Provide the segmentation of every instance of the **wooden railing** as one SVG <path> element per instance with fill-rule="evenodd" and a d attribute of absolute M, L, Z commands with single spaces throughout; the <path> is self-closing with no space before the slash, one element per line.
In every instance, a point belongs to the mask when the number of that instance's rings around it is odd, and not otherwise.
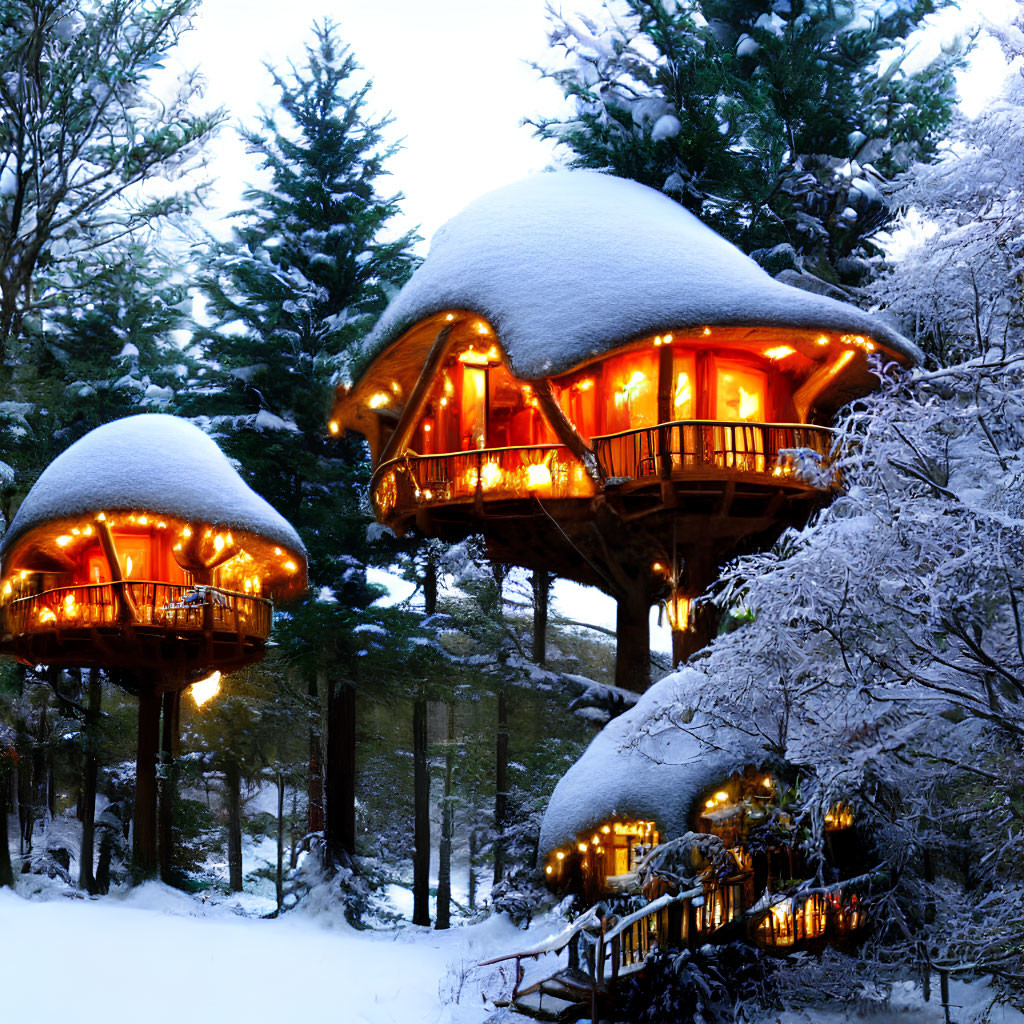
<path fill-rule="evenodd" d="M 861 901 L 863 897 L 855 880 L 823 888 L 803 890 L 791 895 L 781 895 L 774 898 L 770 906 L 751 912 L 751 934 L 757 943 L 769 949 L 785 950 L 820 943 L 839 943 L 865 928 L 869 920 Z"/>
<path fill-rule="evenodd" d="M 57 588 L 13 600 L 3 609 L 6 631 L 13 635 L 115 626 L 128 622 L 136 626 L 155 626 L 177 631 L 213 631 L 266 639 L 271 632 L 272 604 L 266 599 L 213 587 L 197 587 L 150 581 L 126 581 L 119 584 L 109 583 Z"/>
<path fill-rule="evenodd" d="M 796 481 L 826 491 L 835 481 L 830 459 L 834 433 L 828 428 L 803 424 L 776 424 L 729 421 L 687 420 L 672 422 L 593 438 L 593 446 L 605 478 L 637 480 L 648 478 L 670 479 L 706 470 L 736 470 L 742 473 Z"/>
<path fill-rule="evenodd" d="M 529 498 L 533 496 L 544 498 L 589 497 L 593 492 L 593 486 L 583 466 L 561 445 L 547 444 L 486 449 L 424 456 L 411 452 L 378 467 L 371 482 L 371 494 L 378 512 L 385 520 L 393 514 L 441 504 Z"/>

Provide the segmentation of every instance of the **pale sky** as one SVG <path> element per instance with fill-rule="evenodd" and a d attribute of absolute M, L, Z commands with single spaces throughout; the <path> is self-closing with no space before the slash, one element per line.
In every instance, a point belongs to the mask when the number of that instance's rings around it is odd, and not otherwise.
<path fill-rule="evenodd" d="M 425 238 L 479 194 L 542 170 L 552 161 L 552 146 L 533 138 L 530 129 L 519 125 L 526 114 L 561 110 L 561 93 L 551 82 L 541 82 L 524 58 L 545 56 L 546 44 L 545 0 L 289 0 L 284 4 L 267 0 L 204 0 L 195 31 L 186 36 L 176 55 L 184 65 L 200 67 L 207 81 L 207 102 L 228 107 L 235 119 L 252 123 L 260 104 L 273 106 L 277 95 L 262 62 L 284 67 L 290 59 L 300 65 L 313 21 L 328 17 L 339 25 L 340 34 L 374 83 L 368 106 L 375 114 L 393 114 L 392 138 L 403 139 L 403 149 L 390 160 L 391 186 L 406 195 L 404 209 L 409 227 L 419 225 Z M 231 130 L 225 130 L 217 144 L 214 171 L 223 201 L 232 206 L 240 177 L 251 177 L 251 163 Z"/>

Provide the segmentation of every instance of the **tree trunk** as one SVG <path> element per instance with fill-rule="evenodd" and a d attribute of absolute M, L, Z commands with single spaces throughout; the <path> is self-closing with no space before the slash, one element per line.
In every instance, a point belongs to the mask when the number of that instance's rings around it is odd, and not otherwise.
<path fill-rule="evenodd" d="M 616 634 L 617 638 L 615 686 L 639 693 L 646 691 L 650 684 L 650 656 L 649 615 L 650 603 L 645 594 L 636 593 L 620 598 L 617 604 Z"/>
<path fill-rule="evenodd" d="M 8 828 L 8 814 L 12 787 L 13 765 L 13 758 L 10 751 L 0 750 L 0 887 L 14 887 L 13 871 L 10 856 Z"/>
<path fill-rule="evenodd" d="M 497 695 L 497 725 L 495 770 L 494 857 L 493 884 L 498 884 L 504 876 L 506 843 L 504 832 L 507 824 L 508 804 L 508 755 L 509 737 L 507 719 L 507 706 L 505 692 L 502 688 Z"/>
<path fill-rule="evenodd" d="M 451 857 L 454 826 L 454 811 L 452 793 L 452 782 L 455 751 L 455 712 L 454 703 L 450 701 L 447 704 L 447 739 L 445 748 L 443 801 L 442 808 L 442 822 L 439 855 L 439 872 L 437 896 L 436 929 L 446 929 L 450 927 L 451 875 Z"/>
<path fill-rule="evenodd" d="M 428 617 L 436 613 L 438 592 L 438 570 L 437 561 L 433 549 L 428 547 L 427 556 L 424 571 L 423 585 L 425 608 L 425 613 Z"/>
<path fill-rule="evenodd" d="M 175 884 L 174 818 L 177 795 L 177 760 L 179 752 L 181 691 L 176 690 L 163 693 L 163 725 L 161 755 L 162 776 L 159 789 L 159 854 L 161 879 L 168 884 Z"/>
<path fill-rule="evenodd" d="M 413 866 L 413 891 L 414 899 L 413 924 L 430 926 L 429 898 L 430 825 L 429 818 L 429 790 L 430 784 L 427 757 L 427 701 L 422 697 L 414 700 L 413 713 L 414 794 L 414 843 Z"/>
<path fill-rule="evenodd" d="M 551 574 L 541 570 L 534 570 L 531 578 L 534 608 L 533 613 L 533 641 L 532 656 L 534 661 L 542 666 L 546 663 L 546 635 L 548 619 L 548 609 Z"/>
<path fill-rule="evenodd" d="M 99 723 L 102 693 L 98 669 L 92 668 L 89 672 L 87 712 L 85 720 L 85 753 L 82 778 L 82 835 L 80 859 L 79 887 L 94 895 L 98 894 L 94 872 L 95 810 L 98 767 Z"/>
<path fill-rule="evenodd" d="M 355 852 L 356 690 L 351 684 L 328 684 L 327 743 L 325 773 L 325 855 L 328 868 L 338 865 L 350 866 Z"/>
<path fill-rule="evenodd" d="M 241 804 L 241 781 L 239 764 L 232 758 L 225 766 L 225 780 L 228 809 L 228 847 L 229 891 L 239 892 L 243 889 L 242 878 Z"/>
<path fill-rule="evenodd" d="M 324 829 L 324 794 L 321 732 L 319 724 L 315 723 L 309 729 L 309 762 L 307 786 L 308 806 L 308 819 L 307 830 L 309 834 L 322 833 Z M 319 707 L 317 684 L 315 681 L 310 683 L 309 693 Z"/>
<path fill-rule="evenodd" d="M 276 894 L 277 914 L 281 914 L 283 907 L 283 870 L 284 848 L 284 807 L 285 785 L 284 774 L 278 769 L 276 780 L 278 793 L 277 808 L 277 857 L 275 881 Z"/>
<path fill-rule="evenodd" d="M 158 752 L 160 719 L 160 696 L 152 686 L 143 685 L 139 694 L 137 744 L 136 779 L 133 836 L 133 859 L 136 872 L 142 878 L 154 876 L 158 870 L 157 839 L 157 800 L 156 765 Z"/>
<path fill-rule="evenodd" d="M 475 912 L 476 906 L 477 873 L 476 869 L 477 839 L 475 826 L 471 824 L 468 836 L 468 908 L 470 912 Z"/>

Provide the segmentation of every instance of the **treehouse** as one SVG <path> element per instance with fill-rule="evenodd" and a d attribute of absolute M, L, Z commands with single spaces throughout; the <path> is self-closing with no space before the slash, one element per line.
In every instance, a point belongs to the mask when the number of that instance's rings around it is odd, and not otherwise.
<path fill-rule="evenodd" d="M 640 706 L 611 721 L 557 785 L 542 823 L 539 847 L 547 883 L 554 891 L 577 894 L 585 906 L 642 893 L 654 909 L 651 920 L 638 918 L 627 944 L 634 949 L 648 948 L 651 942 L 680 947 L 741 937 L 777 954 L 847 942 L 860 934 L 870 921 L 863 901 L 868 883 L 851 805 L 835 803 L 823 816 L 823 858 L 821 866 L 806 859 L 798 828 L 790 813 L 791 789 L 782 777 L 757 763 L 762 755 L 749 733 L 724 726 L 697 711 L 682 729 L 636 729 L 657 704 L 645 697 Z M 661 909 L 667 898 L 674 902 L 671 915 Z M 657 685 L 677 685 L 678 676 Z M 665 697 L 654 689 L 647 697 Z"/>
<path fill-rule="evenodd" d="M 437 233 L 428 256 L 367 339 L 365 365 L 350 389 L 339 388 L 329 430 L 361 432 L 368 440 L 374 466 L 370 495 L 378 519 L 400 533 L 414 526 L 426 535 L 453 540 L 482 532 L 493 558 L 600 587 L 618 600 L 619 683 L 643 690 L 648 682 L 648 609 L 665 600 L 681 660 L 704 642 L 708 625 L 689 613 L 689 601 L 712 582 L 723 559 L 770 543 L 787 525 L 800 524 L 835 488 L 830 424 L 837 407 L 873 388 L 870 356 L 906 364 L 918 359 L 917 349 L 883 323 L 844 303 L 779 283 L 671 199 L 634 182 L 582 170 L 541 175 L 479 199 Z"/>
<path fill-rule="evenodd" d="M 188 422 L 163 415 L 142 415 L 97 428 L 64 452 L 45 470 L 24 501 L 0 545 L 0 649 L 31 665 L 99 667 L 162 678 L 166 687 L 184 686 L 187 676 L 201 670 L 231 670 L 260 659 L 271 628 L 271 597 L 289 598 L 305 589 L 305 549 L 292 527 L 244 483 L 212 440 Z"/>
<path fill-rule="evenodd" d="M 179 693 L 206 673 L 235 670 L 262 658 L 271 627 L 272 601 L 298 596 L 306 587 L 306 559 L 303 544 L 290 524 L 244 483 L 215 443 L 192 423 L 153 413 L 119 420 L 93 430 L 54 460 L 29 492 L 0 543 L 0 651 L 30 665 L 102 668 L 139 699 L 136 793 L 133 832 L 135 862 L 144 873 L 155 871 L 157 854 L 156 763 L 163 706 L 165 758 L 177 747 Z"/>

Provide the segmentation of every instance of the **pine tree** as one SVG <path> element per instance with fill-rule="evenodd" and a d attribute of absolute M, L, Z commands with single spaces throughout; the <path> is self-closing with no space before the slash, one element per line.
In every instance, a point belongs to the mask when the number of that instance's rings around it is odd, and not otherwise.
<path fill-rule="evenodd" d="M 211 372 L 214 393 L 204 398 L 203 407 L 226 450 L 240 459 L 251 484 L 295 524 L 309 549 L 312 592 L 331 603 L 312 601 L 294 613 L 316 639 L 319 657 L 297 652 L 322 694 L 324 754 L 351 765 L 355 730 L 351 722 L 353 672 L 340 679 L 335 654 L 350 646 L 334 630 L 349 631 L 355 623 L 346 611 L 364 609 L 375 595 L 366 582 L 368 516 L 363 500 L 370 468 L 360 441 L 328 438 L 326 430 L 334 384 L 350 377 L 354 349 L 412 270 L 411 235 L 387 236 L 401 196 L 381 194 L 378 180 L 393 149 L 382 140 L 389 119 L 369 118 L 365 108 L 371 84 L 360 80 L 358 65 L 330 22 L 315 25 L 304 64 L 283 74 L 271 69 L 279 95 L 279 108 L 265 113 L 258 129 L 242 132 L 250 149 L 260 155 L 271 184 L 245 192 L 250 207 L 238 215 L 233 239 L 210 252 L 200 281 L 213 325 L 198 335 L 217 370 Z M 344 859 L 354 851 L 352 789 L 326 764 L 327 843 L 329 859 Z"/>
<path fill-rule="evenodd" d="M 950 118 L 957 53 L 943 55 L 915 74 L 903 71 L 907 37 L 943 0 L 923 0 L 883 6 L 823 0 L 607 0 L 604 21 L 551 14 L 550 43 L 564 54 L 561 65 L 541 72 L 557 82 L 576 107 L 573 116 L 532 120 L 538 135 L 561 142 L 570 152 L 570 166 L 596 168 L 634 179 L 667 193 L 748 253 L 759 255 L 771 271 L 806 269 L 829 282 L 857 283 L 867 269 L 860 257 L 878 254 L 872 236 L 891 219 L 877 186 L 916 160 L 930 160 Z M 768 252 L 785 243 L 790 250 Z"/>

